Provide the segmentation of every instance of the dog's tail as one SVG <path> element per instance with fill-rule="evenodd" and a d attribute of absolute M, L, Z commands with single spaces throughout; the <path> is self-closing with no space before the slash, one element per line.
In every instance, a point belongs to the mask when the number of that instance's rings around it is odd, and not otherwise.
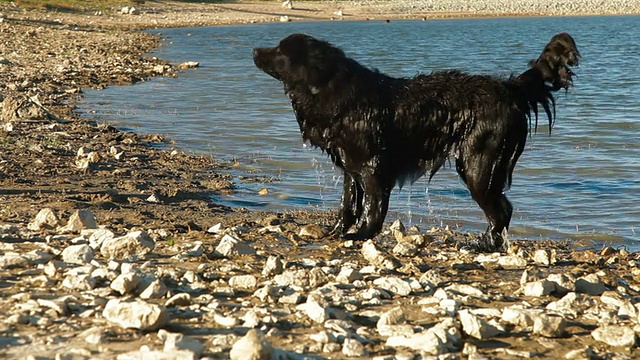
<path fill-rule="evenodd" d="M 552 93 L 564 88 L 566 91 L 573 83 L 573 77 L 575 74 L 571 69 L 572 66 L 578 66 L 581 55 L 577 48 L 575 41 L 568 33 L 564 32 L 555 35 L 545 47 L 538 59 L 530 60 L 530 69 L 526 71 L 514 79 L 525 94 L 531 110 L 535 115 L 535 124 L 537 129 L 538 117 L 538 105 L 541 104 L 545 111 L 549 121 L 549 131 L 551 131 L 555 118 L 555 100 Z"/>

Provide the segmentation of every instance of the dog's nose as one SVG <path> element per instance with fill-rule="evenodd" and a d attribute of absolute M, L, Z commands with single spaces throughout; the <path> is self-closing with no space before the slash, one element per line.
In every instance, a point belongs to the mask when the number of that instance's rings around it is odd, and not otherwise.
<path fill-rule="evenodd" d="M 254 48 L 253 51 L 253 56 L 255 59 L 258 55 L 258 52 L 259 54 L 258 48 Z"/>

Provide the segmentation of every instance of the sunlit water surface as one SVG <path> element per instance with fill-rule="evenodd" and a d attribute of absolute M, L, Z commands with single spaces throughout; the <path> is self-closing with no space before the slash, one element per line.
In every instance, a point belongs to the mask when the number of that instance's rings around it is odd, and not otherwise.
<path fill-rule="evenodd" d="M 640 46 L 636 32 L 640 17 L 521 18 L 415 21 L 307 22 L 161 30 L 167 41 L 153 55 L 174 62 L 199 61 L 200 68 L 181 72 L 179 78 L 157 78 L 133 86 L 113 87 L 98 91 L 87 91 L 77 110 L 85 116 L 113 124 L 123 129 L 168 135 L 185 151 L 208 154 L 225 161 L 236 160 L 241 164 L 231 172 L 237 176 L 238 193 L 214 200 L 237 206 L 266 210 L 307 209 L 332 209 L 337 207 L 341 190 L 341 178 L 327 158 L 318 150 L 303 146 L 292 110 L 280 84 L 254 67 L 251 51 L 254 47 L 273 46 L 287 34 L 302 32 L 328 40 L 362 63 L 395 76 L 412 76 L 419 72 L 456 68 L 472 72 L 505 75 L 522 72 L 555 33 L 565 31 L 573 35 L 584 57 L 573 90 L 557 95 L 557 122 L 550 136 L 543 117 L 536 134 L 532 135 L 515 171 L 513 187 L 508 195 L 515 207 L 511 228 L 512 237 L 531 239 L 545 238 L 582 240 L 640 249 Z M 389 220 L 399 218 L 423 228 L 445 225 L 464 231 L 483 231 L 485 224 L 484 217 L 451 167 L 441 169 L 429 185 L 425 178 L 408 187 L 393 192 Z M 262 177 L 276 181 L 264 184 L 240 180 L 239 176 Z M 269 195 L 257 196 L 256 192 L 265 186 Z"/>

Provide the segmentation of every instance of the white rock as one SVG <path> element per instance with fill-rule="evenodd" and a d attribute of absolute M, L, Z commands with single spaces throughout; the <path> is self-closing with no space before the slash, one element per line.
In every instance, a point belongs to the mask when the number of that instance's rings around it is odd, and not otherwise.
<path fill-rule="evenodd" d="M 117 278 L 118 274 L 117 272 L 107 269 L 109 268 L 104 267 L 100 267 L 91 272 L 91 276 L 96 278 L 105 280 L 112 281 Z"/>
<path fill-rule="evenodd" d="M 489 254 L 481 254 L 477 255 L 474 259 L 474 262 L 481 263 L 479 264 L 492 263 L 497 263 L 500 257 L 501 257 L 500 253 L 493 253 Z"/>
<path fill-rule="evenodd" d="M 388 347 L 404 347 L 423 352 L 433 355 L 437 355 L 457 350 L 457 346 L 461 339 L 461 334 L 458 328 L 459 326 L 451 317 L 446 319 L 432 327 L 421 333 L 410 336 L 393 336 L 388 338 L 385 345 Z"/>
<path fill-rule="evenodd" d="M 626 318 L 633 319 L 637 318 L 638 314 L 638 310 L 630 301 L 626 300 L 620 305 L 618 309 L 618 313 L 617 315 L 622 318 Z"/>
<path fill-rule="evenodd" d="M 457 283 L 446 287 L 445 290 L 450 292 L 457 293 L 464 295 L 474 296 L 476 297 L 480 297 L 484 296 L 484 293 L 479 289 L 470 285 L 464 284 L 457 284 Z"/>
<path fill-rule="evenodd" d="M 581 294 L 573 292 L 570 292 L 560 299 L 554 302 L 549 303 L 546 307 L 546 309 L 558 312 L 563 314 L 567 314 L 576 315 L 582 313 L 586 309 L 592 308 L 595 305 L 595 301 L 591 298 Z"/>
<path fill-rule="evenodd" d="M 446 314 L 450 316 L 456 316 L 458 311 L 458 310 L 462 304 L 459 300 L 451 299 L 443 299 L 438 302 L 438 306 L 445 311 Z"/>
<path fill-rule="evenodd" d="M 195 61 L 186 61 L 188 62 L 183 62 L 178 65 L 178 68 L 185 69 L 196 68 L 200 66 L 200 63 Z"/>
<path fill-rule="evenodd" d="M 329 317 L 329 312 L 327 308 L 319 301 L 317 296 L 309 296 L 306 302 L 297 306 L 298 309 L 303 311 L 310 319 L 317 323 L 324 323 Z"/>
<path fill-rule="evenodd" d="M 310 334 L 309 337 L 311 340 L 316 342 L 325 344 L 328 343 L 336 343 L 337 339 L 335 335 L 331 332 L 325 331 L 321 331 L 318 333 Z"/>
<path fill-rule="evenodd" d="M 337 281 L 344 284 L 348 284 L 352 283 L 357 280 L 361 280 L 363 278 L 361 273 L 357 270 L 349 267 L 343 267 L 340 271 L 338 275 L 336 277 L 336 281 Z"/>
<path fill-rule="evenodd" d="M 193 284 L 199 281 L 200 277 L 199 276 L 196 272 L 191 270 L 187 270 L 182 277 L 182 278 L 190 284 Z"/>
<path fill-rule="evenodd" d="M 624 326 L 614 325 L 604 325 L 594 330 L 591 334 L 596 341 L 603 342 L 611 346 L 630 348 L 636 344 L 636 335 L 633 329 Z"/>
<path fill-rule="evenodd" d="M 115 238 L 115 234 L 109 230 L 104 228 L 100 228 L 93 232 L 89 237 L 89 246 L 95 250 L 99 250 L 104 242 L 104 241 Z"/>
<path fill-rule="evenodd" d="M 527 283 L 542 280 L 544 279 L 544 274 L 540 271 L 539 270 L 534 268 L 535 269 L 525 269 L 522 273 L 521 277 L 520 278 L 520 285 L 523 285 Z"/>
<path fill-rule="evenodd" d="M 240 323 L 239 322 L 238 318 L 231 316 L 226 316 L 215 313 L 213 316 L 213 319 L 217 324 L 226 328 L 231 328 L 236 326 Z"/>
<path fill-rule="evenodd" d="M 192 352 L 195 359 L 200 358 L 202 353 L 206 348 L 201 342 L 196 339 L 186 336 L 181 333 L 172 333 L 165 330 L 159 330 L 158 335 L 159 338 L 164 341 L 164 352 L 170 352 L 179 350 Z"/>
<path fill-rule="evenodd" d="M 85 274 L 77 275 L 72 274 L 65 277 L 62 283 L 62 287 L 72 290 L 90 290 L 95 288 L 96 284 L 96 279 L 90 276 Z"/>
<path fill-rule="evenodd" d="M 107 339 L 104 328 L 96 327 L 95 328 L 91 328 L 81 333 L 79 337 L 84 339 L 88 343 L 94 345 L 103 344 L 107 342 Z"/>
<path fill-rule="evenodd" d="M 277 301 L 277 297 L 278 295 L 279 289 L 275 287 L 267 285 L 264 285 L 264 286 L 256 290 L 253 294 L 253 296 L 259 299 L 263 302 L 273 302 Z"/>
<path fill-rule="evenodd" d="M 256 253 L 255 249 L 245 242 L 234 237 L 226 233 L 222 238 L 219 244 L 216 248 L 214 252 L 216 254 L 223 257 L 231 257 L 241 255 L 255 255 Z"/>
<path fill-rule="evenodd" d="M 529 282 L 523 285 L 523 294 L 526 296 L 537 297 L 549 295 L 554 292 L 556 288 L 554 283 L 547 280 L 538 280 L 540 281 Z"/>
<path fill-rule="evenodd" d="M 284 268 L 284 265 L 280 256 L 269 256 L 262 271 L 262 275 L 266 277 L 281 274 Z"/>
<path fill-rule="evenodd" d="M 253 291 L 257 286 L 257 280 L 255 276 L 251 275 L 237 275 L 229 278 L 229 286 L 237 289 L 248 290 Z"/>
<path fill-rule="evenodd" d="M 362 246 L 361 252 L 364 258 L 372 264 L 380 268 L 389 270 L 393 270 L 398 268 L 402 265 L 398 260 L 378 249 L 374 242 L 371 240 L 367 240 Z"/>
<path fill-rule="evenodd" d="M 383 325 L 377 326 L 376 330 L 377 330 L 380 335 L 384 337 L 401 336 L 411 336 L 415 333 L 414 326 L 407 324 L 401 324 L 397 325 Z"/>
<path fill-rule="evenodd" d="M 397 219 L 389 226 L 389 230 L 392 232 L 399 232 L 403 237 L 406 232 L 406 229 L 403 223 L 400 219 Z"/>
<path fill-rule="evenodd" d="M 222 226 L 221 222 L 216 224 L 210 227 L 207 231 L 209 233 L 217 234 L 220 233 Z"/>
<path fill-rule="evenodd" d="M 150 237 L 146 231 L 133 231 L 124 236 L 105 240 L 102 245 L 100 251 L 103 255 L 109 259 L 116 259 L 141 258 L 145 256 L 155 248 L 155 241 Z"/>
<path fill-rule="evenodd" d="M 27 229 L 34 231 L 39 231 L 43 229 L 54 229 L 60 225 L 60 220 L 53 210 L 49 208 L 44 208 L 39 211 L 34 220 L 27 225 Z"/>
<path fill-rule="evenodd" d="M 573 360 L 573 359 L 578 360 L 586 360 L 597 359 L 600 357 L 589 347 L 585 347 L 587 348 L 573 350 L 566 353 L 564 358 L 566 359 Z"/>
<path fill-rule="evenodd" d="M 305 298 L 301 293 L 295 292 L 296 293 L 281 295 L 278 299 L 278 303 L 283 304 L 291 304 L 295 305 L 300 304 L 305 300 Z"/>
<path fill-rule="evenodd" d="M 91 153 L 87 154 L 87 159 L 89 162 L 91 164 L 99 162 L 100 158 L 100 155 L 96 152 L 89 152 Z"/>
<path fill-rule="evenodd" d="M 275 276 L 273 280 L 277 285 L 282 286 L 291 286 L 306 287 L 310 286 L 310 276 L 308 271 L 304 269 L 292 269 L 290 270 L 285 270 L 280 274 Z"/>
<path fill-rule="evenodd" d="M 342 350 L 342 354 L 348 357 L 361 357 L 367 355 L 367 352 L 363 344 L 358 341 L 359 340 L 349 338 L 345 338 L 343 343 Z"/>
<path fill-rule="evenodd" d="M 114 279 L 110 284 L 110 288 L 122 295 L 129 293 L 136 289 L 141 280 L 140 276 L 133 272 L 128 272 L 130 273 L 125 273 L 121 274 Z"/>
<path fill-rule="evenodd" d="M 575 285 L 576 292 L 589 294 L 590 295 L 600 295 L 607 290 L 604 283 L 602 281 L 596 274 L 590 274 L 580 278 L 576 280 Z"/>
<path fill-rule="evenodd" d="M 432 297 L 440 300 L 445 299 L 452 299 L 454 298 L 452 295 L 442 288 L 438 288 L 434 293 Z"/>
<path fill-rule="evenodd" d="M 526 267 L 527 263 L 526 259 L 522 257 L 515 255 L 507 255 L 505 256 L 500 256 L 497 261 L 499 265 L 506 269 L 518 269 Z"/>
<path fill-rule="evenodd" d="M 542 313 L 544 311 L 541 309 L 525 309 L 513 307 L 510 307 L 502 309 L 502 313 L 501 320 L 506 323 L 516 325 L 522 327 L 528 327 L 533 326 L 534 322 L 534 318 Z"/>
<path fill-rule="evenodd" d="M 154 193 L 153 193 L 144 200 L 150 203 L 154 203 L 158 204 L 163 202 L 162 201 L 158 195 Z"/>
<path fill-rule="evenodd" d="M 153 66 L 153 71 L 158 74 L 163 74 L 167 72 L 168 69 L 169 71 L 169 66 L 160 64 Z"/>
<path fill-rule="evenodd" d="M 69 246 L 63 250 L 61 255 L 63 261 L 67 263 L 78 264 L 87 264 L 93 260 L 94 254 L 93 249 L 88 245 L 73 245 Z"/>
<path fill-rule="evenodd" d="M 123 273 L 137 272 L 138 270 L 139 265 L 137 263 L 133 262 L 123 262 L 121 263 L 120 264 L 120 272 Z"/>
<path fill-rule="evenodd" d="M 481 340 L 490 338 L 499 334 L 503 332 L 503 330 L 491 323 L 467 310 L 460 310 L 458 313 L 462 326 L 463 331 L 470 336 L 474 337 Z"/>
<path fill-rule="evenodd" d="M 93 229 L 97 228 L 97 224 L 93 213 L 89 210 L 84 209 L 75 211 L 70 217 L 68 222 L 65 226 L 58 229 L 63 232 L 78 232 L 84 229 Z"/>
<path fill-rule="evenodd" d="M 167 292 L 168 290 L 163 281 L 159 279 L 155 279 L 140 293 L 139 297 L 142 299 L 154 299 L 163 297 Z"/>
<path fill-rule="evenodd" d="M 43 271 L 46 276 L 52 277 L 58 274 L 63 269 L 68 265 L 61 261 L 53 260 L 55 261 L 51 261 L 44 265 Z"/>
<path fill-rule="evenodd" d="M 250 329 L 247 334 L 235 343 L 231 349 L 228 357 L 232 360 L 271 360 L 274 350 L 271 344 L 265 339 L 263 334 L 261 331 L 254 329 Z"/>
<path fill-rule="evenodd" d="M 154 330 L 159 328 L 168 323 L 169 317 L 166 308 L 163 306 L 148 303 L 141 300 L 133 300 L 123 301 L 119 299 L 111 299 L 106 305 L 102 314 L 106 320 L 123 328 L 133 328 L 143 330 Z"/>
<path fill-rule="evenodd" d="M 37 299 L 38 306 L 39 305 L 44 308 L 48 308 L 54 310 L 57 314 L 61 315 L 65 315 L 69 313 L 69 308 L 66 302 L 64 297 L 57 299 L 53 300 L 45 299 Z"/>
<path fill-rule="evenodd" d="M 412 257 L 417 255 L 418 253 L 418 247 L 414 244 L 410 242 L 402 240 L 397 242 L 392 251 L 394 255 L 405 257 Z"/>
<path fill-rule="evenodd" d="M 400 296 L 406 296 L 410 294 L 412 290 L 410 283 L 400 278 L 396 277 L 381 277 L 373 281 L 373 284 L 387 291 Z"/>
<path fill-rule="evenodd" d="M 168 352 L 164 351 L 156 350 L 152 350 L 146 345 L 142 345 L 140 350 L 124 353 L 117 355 L 116 360 L 196 360 L 193 352 L 186 350 L 176 350 Z"/>
<path fill-rule="evenodd" d="M 165 306 L 167 307 L 176 306 L 187 306 L 191 305 L 192 301 L 191 295 L 188 293 L 177 293 L 170 298 L 165 302 Z"/>
<path fill-rule="evenodd" d="M 82 147 L 79 147 L 76 153 L 76 156 L 79 157 L 86 157 L 92 150 L 88 147 L 84 146 L 80 146 Z"/>
<path fill-rule="evenodd" d="M 484 318 L 494 318 L 499 319 L 502 315 L 502 310 L 498 308 L 475 308 L 477 309 L 472 309 L 469 311 L 475 315 L 476 315 L 480 316 Z"/>
<path fill-rule="evenodd" d="M 575 282 L 565 274 L 557 274 L 553 273 L 555 274 L 550 274 L 547 278 L 548 281 L 555 283 L 555 293 L 564 294 L 575 291 Z"/>
<path fill-rule="evenodd" d="M 327 234 L 326 228 L 316 224 L 307 224 L 309 225 L 304 225 L 300 227 L 299 234 L 297 234 L 301 237 L 306 237 L 314 239 L 319 239 L 323 237 Z"/>
<path fill-rule="evenodd" d="M 379 328 L 383 326 L 403 324 L 406 320 L 404 312 L 401 307 L 395 307 L 384 313 L 381 314 L 376 326 Z"/>
<path fill-rule="evenodd" d="M 617 308 L 623 305 L 625 301 L 619 293 L 615 291 L 605 291 L 600 297 L 600 301 L 605 304 L 615 308 Z"/>
<path fill-rule="evenodd" d="M 360 293 L 360 295 L 364 300 L 381 299 L 389 299 L 393 296 L 391 294 L 384 290 L 375 288 L 370 288 Z"/>
<path fill-rule="evenodd" d="M 536 251 L 535 251 L 532 257 L 532 259 L 535 263 L 540 265 L 547 266 L 554 264 L 555 264 L 556 261 L 555 256 L 555 250 L 551 250 L 541 249 Z"/>
<path fill-rule="evenodd" d="M 562 316 L 553 314 L 540 314 L 534 317 L 533 332 L 534 334 L 538 334 L 545 337 L 554 338 L 560 337 L 564 335 L 566 326 L 566 321 Z"/>
<path fill-rule="evenodd" d="M 257 311 L 253 310 L 248 310 L 242 318 L 243 323 L 242 324 L 243 327 L 252 328 L 257 328 L 260 326 L 261 322 L 260 316 Z"/>
<path fill-rule="evenodd" d="M 74 161 L 77 168 L 84 171 L 84 172 L 88 172 L 91 167 L 91 163 L 90 163 L 89 159 L 85 158 L 79 158 Z"/>

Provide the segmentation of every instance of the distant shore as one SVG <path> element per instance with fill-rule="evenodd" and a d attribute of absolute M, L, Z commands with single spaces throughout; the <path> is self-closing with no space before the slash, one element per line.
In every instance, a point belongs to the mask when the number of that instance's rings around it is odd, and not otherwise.
<path fill-rule="evenodd" d="M 485 359 L 553 358 L 557 359 L 638 358 L 640 254 L 612 248 L 576 250 L 580 241 L 518 241 L 516 233 L 507 253 L 473 254 L 458 247 L 476 236 L 430 226 L 405 228 L 399 223 L 370 242 L 347 242 L 325 234 L 336 213 L 319 211 L 259 212 L 212 203 L 212 195 L 231 194 L 236 190 L 228 170 L 234 164 L 220 163 L 214 156 L 194 156 L 181 151 L 161 135 L 132 133 L 77 117 L 72 103 L 85 89 L 136 83 L 157 76 L 180 76 L 179 66 L 145 54 L 160 46 L 160 30 L 145 32 L 136 30 L 287 21 L 416 19 L 507 16 L 640 14 L 638 1 L 600 3 L 580 0 L 558 0 L 532 4 L 522 1 L 409 1 L 294 1 L 292 10 L 277 1 L 252 1 L 200 3 L 159 0 L 105 10 L 88 7 L 61 11 L 22 7 L 0 1 L 0 289 L 0 358 L 94 359 L 183 358 L 204 359 L 239 358 L 248 353 L 262 354 L 261 359 L 343 358 L 364 359 L 462 358 Z"/>
<path fill-rule="evenodd" d="M 114 7 L 105 13 L 89 6 L 78 10 L 61 12 L 19 8 L 10 4 L 0 4 L 0 13 L 26 20 L 30 19 L 71 20 L 82 24 L 121 29 L 147 29 L 171 27 L 187 27 L 289 21 L 332 20 L 380 20 L 505 17 L 556 16 L 631 15 L 640 15 L 640 1 L 634 0 L 608 1 L 582 0 L 545 0 L 541 1 L 511 0 L 469 1 L 452 0 L 348 1 L 305 1 L 293 0 L 293 7 L 289 8 L 280 1 L 235 1 L 215 3 L 205 3 L 170 1 L 153 1 L 133 6 L 131 13 L 120 11 L 125 8 Z"/>

